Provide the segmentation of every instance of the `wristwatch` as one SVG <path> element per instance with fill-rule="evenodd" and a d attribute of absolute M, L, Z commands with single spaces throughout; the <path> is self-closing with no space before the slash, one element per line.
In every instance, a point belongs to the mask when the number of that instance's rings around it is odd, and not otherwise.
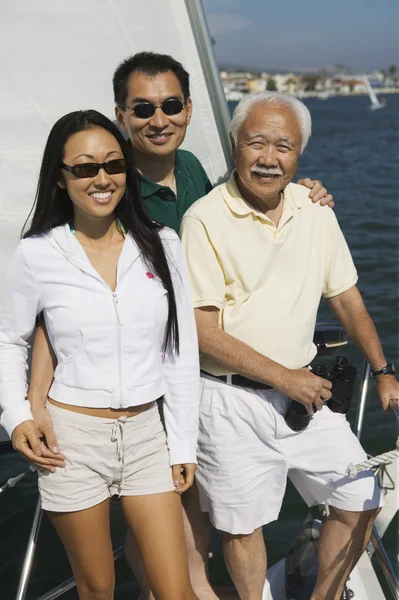
<path fill-rule="evenodd" d="M 371 372 L 372 377 L 375 378 L 381 375 L 391 374 L 395 374 L 396 371 L 394 366 L 392 363 L 388 363 L 387 365 L 380 369 Z"/>

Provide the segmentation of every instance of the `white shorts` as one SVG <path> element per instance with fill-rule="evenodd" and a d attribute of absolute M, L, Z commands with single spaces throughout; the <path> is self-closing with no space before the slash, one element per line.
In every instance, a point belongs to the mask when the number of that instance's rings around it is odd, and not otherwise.
<path fill-rule="evenodd" d="M 115 494 L 123 496 L 145 495 L 173 491 L 174 489 L 165 433 L 156 403 L 147 410 L 135 416 L 116 419 L 101 418 L 70 411 L 47 403 L 47 409 L 53 421 L 55 435 L 61 452 L 65 455 L 66 468 L 57 468 L 54 473 L 48 472 L 40 473 L 38 482 L 43 508 L 50 511 L 61 512 L 70 512 L 82 510 L 96 505 Z"/>
<path fill-rule="evenodd" d="M 197 480 L 202 511 L 209 512 L 212 523 L 217 529 L 234 534 L 247 534 L 278 518 L 286 487 L 287 474 L 308 506 L 325 503 L 337 508 L 355 512 L 378 508 L 383 502 L 377 481 L 372 471 L 364 471 L 353 480 L 344 474 L 349 463 L 363 462 L 367 457 L 344 415 L 332 412 L 327 406 L 317 412 L 306 429 L 301 432 L 293 432 L 284 421 L 291 400 L 283 394 L 274 390 L 256 391 L 227 384 L 214 378 L 202 377 L 202 394 L 200 416 Z"/>

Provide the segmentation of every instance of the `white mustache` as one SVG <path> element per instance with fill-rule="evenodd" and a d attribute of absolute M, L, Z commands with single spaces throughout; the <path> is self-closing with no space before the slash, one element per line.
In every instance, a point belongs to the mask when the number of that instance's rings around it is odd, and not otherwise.
<path fill-rule="evenodd" d="M 251 173 L 254 173 L 263 176 L 269 176 L 273 175 L 282 176 L 283 174 L 279 169 L 271 168 L 254 167 L 251 169 Z"/>

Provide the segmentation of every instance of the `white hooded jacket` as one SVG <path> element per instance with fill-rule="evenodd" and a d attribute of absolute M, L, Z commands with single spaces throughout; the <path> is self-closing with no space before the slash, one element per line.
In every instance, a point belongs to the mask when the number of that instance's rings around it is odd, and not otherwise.
<path fill-rule="evenodd" d="M 164 395 L 164 414 L 171 465 L 196 461 L 199 405 L 199 371 L 198 344 L 187 269 L 177 233 L 165 227 L 160 234 L 168 259 L 176 296 L 180 341 L 180 354 L 162 352 L 168 311 L 167 293 L 161 282 L 151 271 L 131 235 L 127 234 L 117 267 L 117 284 L 114 293 L 91 264 L 84 250 L 70 230 L 69 224 L 52 229 L 48 234 L 28 238 L 21 241 L 13 257 L 4 286 L 3 317 L 0 333 L 0 389 L 1 423 L 10 436 L 16 425 L 33 418 L 27 399 L 27 355 L 28 341 L 34 329 L 37 315 L 43 310 L 47 331 L 58 362 L 49 396 L 57 401 L 77 406 L 120 409 L 153 401 Z"/>

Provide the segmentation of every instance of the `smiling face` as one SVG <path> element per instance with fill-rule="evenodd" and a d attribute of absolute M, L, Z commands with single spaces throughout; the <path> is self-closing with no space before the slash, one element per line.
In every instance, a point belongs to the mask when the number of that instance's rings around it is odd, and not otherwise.
<path fill-rule="evenodd" d="M 78 178 L 71 172 L 61 169 L 59 186 L 65 188 L 69 197 L 73 204 L 74 214 L 92 218 L 104 218 L 113 214 L 126 189 L 126 174 L 122 173 L 114 175 L 109 175 L 101 168 L 95 177 L 85 178 Z M 120 145 L 111 133 L 100 127 L 92 127 L 72 135 L 67 141 L 64 147 L 63 164 L 73 166 L 88 163 L 103 163 L 114 160 L 124 158 Z"/>
<path fill-rule="evenodd" d="M 154 76 L 150 76 L 139 72 L 133 72 L 130 76 L 128 82 L 128 92 L 124 109 L 116 106 L 116 116 L 122 128 L 128 133 L 133 147 L 136 151 L 146 155 L 165 156 L 172 154 L 177 150 L 184 140 L 187 127 L 191 120 L 192 106 L 190 98 L 186 102 L 179 80 L 171 70 Z M 160 107 L 156 109 L 153 116 L 146 119 L 139 119 L 132 110 L 138 103 L 149 102 L 156 106 L 169 99 L 179 99 L 184 105 L 183 110 L 178 114 L 169 116 L 164 113 Z"/>
<path fill-rule="evenodd" d="M 251 204 L 274 208 L 280 199 L 280 193 L 292 180 L 295 174 L 301 149 L 301 131 L 297 116 L 292 109 L 270 103 L 257 105 L 250 110 L 239 131 L 237 142 L 233 144 L 233 157 L 236 163 L 237 175 L 237 182 L 243 195 Z"/>

